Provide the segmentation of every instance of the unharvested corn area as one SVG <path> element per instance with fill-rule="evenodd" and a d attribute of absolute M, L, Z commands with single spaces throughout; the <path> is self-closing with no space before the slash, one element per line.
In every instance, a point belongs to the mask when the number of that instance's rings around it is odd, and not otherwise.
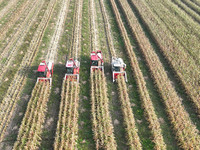
<path fill-rule="evenodd" d="M 79 83 L 74 81 L 70 81 L 69 77 L 68 79 L 63 81 L 63 84 L 61 96 L 61 102 L 60 107 L 59 118 L 57 126 L 56 135 L 54 146 L 54 150 L 63 149 L 67 150 L 72 149 L 77 149 L 76 142 L 77 144 L 78 137 L 77 132 L 78 134 L 78 120 L 79 92 Z"/>
<path fill-rule="evenodd" d="M 96 149 L 102 149 L 113 150 L 117 149 L 117 147 L 113 131 L 113 127 L 111 119 L 109 112 L 109 107 L 108 105 L 109 103 L 107 95 L 107 90 L 106 86 L 105 77 L 102 71 L 98 70 L 94 70 L 96 71 L 91 71 L 91 101 L 92 109 L 91 111 L 92 115 L 93 129 L 94 139 L 96 143 Z"/>
<path fill-rule="evenodd" d="M 124 120 L 124 124 L 126 129 L 127 135 L 128 144 L 130 148 L 131 149 L 142 150 L 142 145 L 141 145 L 139 137 L 137 131 L 138 133 L 138 131 L 135 125 L 135 121 L 134 116 L 132 111 L 129 97 L 127 93 L 127 89 L 125 81 L 124 76 L 118 75 L 117 84 L 119 89 L 118 89 L 120 97 L 121 108 L 123 113 Z"/>
<path fill-rule="evenodd" d="M 18 136 L 17 140 L 14 145 L 14 150 L 29 149 L 38 149 L 41 141 L 41 137 L 43 125 L 45 120 L 45 114 L 47 111 L 47 104 L 49 97 L 50 91 L 50 87 L 49 82 L 43 81 L 45 82 L 38 82 L 35 86 L 32 92 L 32 94 L 29 102 L 27 108 L 25 115 L 20 127 Z"/>

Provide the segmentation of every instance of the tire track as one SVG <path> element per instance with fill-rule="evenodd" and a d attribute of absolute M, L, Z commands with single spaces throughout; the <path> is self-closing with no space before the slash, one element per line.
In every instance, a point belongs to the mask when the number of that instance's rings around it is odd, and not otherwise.
<path fill-rule="evenodd" d="M 0 140 L 1 142 L 3 138 L 6 130 L 11 118 L 15 108 L 16 104 L 19 99 L 20 94 L 24 86 L 25 82 L 27 78 L 27 71 L 32 63 L 37 53 L 45 30 L 51 17 L 53 11 L 57 0 L 51 0 L 40 24 L 38 27 L 32 40 L 30 46 L 27 51 L 27 52 L 23 58 L 22 62 L 17 72 L 14 77 L 14 80 L 12 81 L 8 90 L 5 97 L 0 105 Z"/>

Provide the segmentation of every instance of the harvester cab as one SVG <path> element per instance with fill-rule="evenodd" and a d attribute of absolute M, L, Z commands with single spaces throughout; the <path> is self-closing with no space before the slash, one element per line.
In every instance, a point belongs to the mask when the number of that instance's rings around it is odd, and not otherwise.
<path fill-rule="evenodd" d="M 72 80 L 79 82 L 79 76 L 80 62 L 76 60 L 73 60 L 73 58 L 71 58 L 67 61 L 66 66 L 66 70 L 65 79 L 70 78 L 72 82 Z"/>
<path fill-rule="evenodd" d="M 51 61 L 50 60 L 47 64 L 46 61 L 42 61 L 38 67 L 37 74 L 38 74 L 37 83 L 40 82 L 45 81 L 49 81 L 51 87 L 52 81 L 53 71 L 54 63 Z"/>
<path fill-rule="evenodd" d="M 122 58 L 112 58 L 112 64 L 111 62 L 112 68 L 112 72 L 113 82 L 117 81 L 116 80 L 118 75 L 123 75 L 125 79 L 126 83 L 127 81 L 127 75 L 125 69 L 126 69 L 126 65 L 123 61 Z"/>
<path fill-rule="evenodd" d="M 102 71 L 104 71 L 104 69 L 103 62 L 104 64 L 103 59 L 102 53 L 99 49 L 96 53 L 95 51 L 91 52 L 91 66 L 90 71 L 92 71 L 98 69 Z"/>

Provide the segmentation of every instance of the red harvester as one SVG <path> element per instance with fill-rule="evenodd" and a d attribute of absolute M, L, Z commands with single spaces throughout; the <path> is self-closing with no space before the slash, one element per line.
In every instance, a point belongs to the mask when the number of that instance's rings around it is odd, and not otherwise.
<path fill-rule="evenodd" d="M 125 69 L 126 69 L 126 65 L 123 61 L 122 58 L 112 58 L 112 63 L 111 64 L 112 68 L 112 72 L 113 82 L 116 81 L 118 75 L 123 75 L 125 79 L 126 83 L 127 81 L 127 75 Z"/>
<path fill-rule="evenodd" d="M 79 76 L 80 62 L 76 60 L 73 60 L 73 58 L 71 58 L 67 61 L 66 66 L 66 71 L 67 73 L 65 75 L 65 79 L 70 78 L 77 81 L 78 83 L 79 81 Z"/>
<path fill-rule="evenodd" d="M 37 83 L 43 81 L 49 81 L 50 83 L 50 87 L 52 83 L 53 70 L 54 64 L 52 61 L 49 61 L 47 64 L 45 61 L 42 61 L 38 67 L 37 73 L 38 73 Z"/>

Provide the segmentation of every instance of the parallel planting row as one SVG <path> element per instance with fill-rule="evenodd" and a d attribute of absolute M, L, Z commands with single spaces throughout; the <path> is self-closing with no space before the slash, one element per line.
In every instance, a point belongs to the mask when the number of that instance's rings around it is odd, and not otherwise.
<path fill-rule="evenodd" d="M 159 18 L 157 15 L 153 14 L 149 7 L 148 8 L 147 4 L 137 0 L 135 1 L 131 0 L 132 4 L 136 6 L 138 9 L 142 17 L 144 24 L 147 24 L 156 41 L 165 57 L 174 69 L 182 84 L 186 90 L 186 92 L 191 98 L 194 104 L 197 109 L 198 115 L 200 112 L 200 101 L 199 103 L 200 96 L 199 73 L 200 75 L 199 68 L 195 62 L 192 58 L 184 49 L 169 30 L 168 29 Z M 191 43 L 191 45 L 195 45 L 193 44 Z M 173 20 L 175 19 L 170 19 Z"/>
<path fill-rule="evenodd" d="M 56 134 L 54 145 L 54 149 L 75 149 L 77 148 L 78 132 L 78 122 L 79 94 L 79 84 L 75 79 L 74 81 L 75 76 L 68 76 L 70 77 L 64 78 L 63 83 L 62 89 L 60 106 L 59 113 L 59 118 L 58 118 Z M 83 1 L 81 0 L 76 0 L 75 5 L 74 21 L 74 25 L 72 43 L 69 54 L 69 58 L 78 59 L 78 56 L 81 49 L 80 46 L 81 42 L 81 37 L 82 17 L 82 5 Z"/>
<path fill-rule="evenodd" d="M 120 5 L 125 15 L 129 25 L 132 33 L 138 42 L 138 43 L 145 58 L 148 66 L 155 81 L 157 87 L 160 93 L 166 107 L 167 111 L 175 132 L 178 140 L 180 143 L 181 147 L 186 149 L 188 148 L 192 148 L 199 149 L 200 137 L 197 130 L 195 125 L 194 125 L 190 119 L 189 115 L 185 110 L 182 104 L 181 100 L 177 94 L 164 69 L 157 55 L 153 49 L 149 41 L 141 27 L 137 19 L 137 18 L 130 7 L 127 1 L 120 1 Z"/>
<path fill-rule="evenodd" d="M 66 81 L 64 78 L 61 96 L 61 101 L 59 113 L 59 118 L 57 126 L 56 135 L 54 146 L 54 149 L 76 149 L 76 142 L 78 138 L 77 136 L 78 128 L 78 116 L 79 96 L 79 83 L 76 82 L 72 80 L 71 82 L 69 78 Z"/>
<path fill-rule="evenodd" d="M 38 82 L 35 86 L 32 92 L 32 94 L 29 102 L 27 108 L 26 112 L 20 127 L 17 140 L 14 145 L 14 149 L 16 150 L 25 149 L 38 149 L 38 147 L 40 144 L 42 130 L 45 119 L 45 114 L 47 110 L 47 102 L 49 98 L 50 90 L 50 86 L 49 82 L 43 81 L 45 82 Z"/>
<path fill-rule="evenodd" d="M 77 149 L 81 148 L 115 150 L 122 147 L 133 150 L 140 150 L 150 147 L 159 150 L 165 150 L 172 147 L 169 143 L 173 140 L 173 145 L 183 149 L 200 149 L 200 136 L 196 119 L 200 111 L 199 59 L 200 19 L 200 2 L 196 0 L 107 0 L 31 0 L 0 0 L 0 54 L 0 145 L 7 146 L 10 137 L 18 131 L 18 135 L 13 148 L 14 150 L 27 149 L 45 149 L 47 145 L 56 149 Z M 18 122 L 11 122 L 13 116 L 19 117 L 17 106 L 21 96 L 28 77 L 33 61 L 43 59 L 54 62 L 56 74 L 52 78 L 53 86 L 45 79 L 36 83 L 32 91 L 19 131 L 13 128 Z M 129 82 L 127 86 L 123 74 L 118 74 L 115 83 L 106 82 L 106 76 L 112 73 L 106 69 L 104 74 L 103 61 L 100 67 L 91 68 L 89 73 L 89 52 L 101 50 L 104 57 L 105 64 L 110 63 L 110 57 L 122 57 L 126 63 Z M 65 73 L 61 60 L 62 61 L 68 48 L 67 59 L 72 58 L 81 62 L 80 79 L 81 83 L 77 82 L 76 77 L 68 76 L 62 80 L 60 72 Z M 197 114 L 191 113 L 186 104 L 190 98 L 197 110 Z M 68 11 L 75 15 L 66 20 Z M 68 34 L 60 41 L 64 31 Z M 79 118 L 79 111 L 85 115 Z M 168 140 L 168 135 L 176 137 Z M 120 49 L 116 54 L 115 46 Z M 165 130 L 174 132 L 166 134 Z M 57 55 L 62 58 L 57 61 Z M 180 92 L 179 88 L 187 90 Z M 67 23 L 70 19 L 73 24 Z M 112 97 L 107 94 L 112 92 Z M 75 8 L 69 11 L 69 7 Z M 115 34 L 121 36 L 116 38 Z M 61 46 L 65 50 L 60 50 Z M 170 64 L 169 68 L 165 64 Z M 60 94 L 61 90 L 61 99 L 59 100 Z M 100 61 L 100 55 L 97 56 Z"/>
<path fill-rule="evenodd" d="M 48 23 L 51 16 L 56 3 L 56 0 L 51 0 L 45 13 L 41 22 L 38 27 L 27 51 L 23 58 L 23 59 L 20 66 L 11 83 L 5 96 L 0 105 L 0 141 L 2 141 L 4 135 L 11 118 L 13 113 L 15 109 L 16 104 L 19 99 L 19 97 L 24 85 L 27 78 L 27 71 L 32 63 L 38 51 L 42 37 L 43 37 L 43 35 Z"/>
<path fill-rule="evenodd" d="M 93 129 L 94 139 L 96 142 L 96 149 L 102 149 L 100 148 L 111 150 L 115 150 L 117 145 L 116 144 L 116 143 L 113 131 L 113 127 L 108 107 L 108 101 L 106 84 L 105 77 L 103 72 L 99 70 L 94 70 L 96 71 L 91 71 L 91 104 L 92 109 L 91 111 L 92 115 Z"/>
<path fill-rule="evenodd" d="M 147 89 L 145 80 L 143 75 L 140 69 L 136 56 L 133 51 L 130 41 L 128 37 L 127 31 L 126 31 L 121 18 L 120 19 L 120 15 L 116 5 L 114 1 L 112 0 L 111 2 L 116 19 L 124 41 L 125 45 L 125 49 L 129 57 L 132 70 L 133 70 L 134 76 L 136 78 L 139 94 L 140 92 L 140 97 L 142 101 L 142 105 L 143 105 L 147 120 L 149 121 L 150 126 L 154 141 L 155 145 L 155 149 L 166 149 L 166 145 L 165 145 L 161 130 L 157 115 L 156 115 L 153 104 L 151 100 Z M 123 84 L 124 84 L 122 79 L 121 78 L 118 82 L 120 89 Z M 124 85 L 123 89 L 127 88 Z M 123 95 L 121 92 L 121 97 L 123 97 Z"/>

